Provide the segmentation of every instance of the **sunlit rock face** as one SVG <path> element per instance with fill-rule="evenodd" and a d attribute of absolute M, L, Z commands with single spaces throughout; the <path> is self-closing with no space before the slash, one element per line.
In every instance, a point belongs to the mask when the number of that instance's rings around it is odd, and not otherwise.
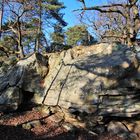
<path fill-rule="evenodd" d="M 98 115 L 102 115 L 105 116 L 109 115 L 114 116 L 121 116 L 123 117 L 132 116 L 140 113 L 139 108 L 139 101 L 136 97 L 140 95 L 139 92 L 139 80 L 137 75 L 139 75 L 138 68 L 139 65 L 135 54 L 130 49 L 125 46 L 121 46 L 105 44 L 101 44 L 97 46 L 97 45 L 89 47 L 77 47 L 59 54 L 51 54 L 49 60 L 50 70 L 48 74 L 45 79 L 45 83 L 46 93 L 44 101 L 45 105 L 59 105 L 62 107 L 69 109 L 74 109 L 82 112 L 93 113 L 98 112 Z M 129 104 L 129 102 L 135 102 L 135 104 Z"/>

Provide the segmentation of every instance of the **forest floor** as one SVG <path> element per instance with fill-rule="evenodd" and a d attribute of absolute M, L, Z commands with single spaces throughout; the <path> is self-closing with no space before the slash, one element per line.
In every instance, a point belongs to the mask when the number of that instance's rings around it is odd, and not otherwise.
<path fill-rule="evenodd" d="M 53 114 L 50 116 L 46 116 L 44 115 L 34 108 L 33 107 L 30 111 L 26 111 L 7 114 L 1 113 L 0 116 L 0 140 L 122 140 L 122 139 L 116 136 L 112 136 L 109 134 L 102 134 L 101 136 L 97 136 L 93 135 L 86 131 L 82 129 L 78 129 L 74 131 L 69 131 L 62 126 L 62 124 L 63 122 L 60 123 L 60 122 L 53 121 L 52 116 L 53 118 Z M 39 123 L 38 120 L 41 120 Z M 26 125 L 29 124 L 31 125 Z"/>

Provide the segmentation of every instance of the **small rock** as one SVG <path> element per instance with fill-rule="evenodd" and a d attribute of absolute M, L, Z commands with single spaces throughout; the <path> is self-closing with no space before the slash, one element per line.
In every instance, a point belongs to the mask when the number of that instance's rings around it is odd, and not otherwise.
<path fill-rule="evenodd" d="M 22 124 L 22 128 L 25 129 L 29 130 L 30 129 L 32 128 L 30 124 L 31 123 L 25 123 L 27 124 Z"/>
<path fill-rule="evenodd" d="M 48 106 L 44 106 L 42 107 L 41 107 L 39 111 L 41 111 L 41 113 L 43 113 L 45 115 L 50 115 L 51 113 L 51 111 Z"/>
<path fill-rule="evenodd" d="M 134 140 L 138 139 L 138 135 L 134 133 L 130 133 L 129 138 L 130 136 L 130 140 Z"/>
<path fill-rule="evenodd" d="M 55 113 L 55 114 L 50 116 L 49 119 L 54 122 L 57 123 L 61 123 L 62 122 L 64 118 L 63 117 L 60 113 Z"/>
<path fill-rule="evenodd" d="M 33 121 L 22 124 L 22 128 L 29 130 L 29 129 L 41 126 L 41 122 L 38 120 L 34 120 L 36 121 Z"/>
<path fill-rule="evenodd" d="M 103 134 L 105 131 L 105 126 L 103 125 L 96 125 L 98 126 L 94 127 L 93 131 L 98 134 Z"/>
<path fill-rule="evenodd" d="M 128 133 L 129 131 L 127 127 L 122 123 L 120 122 L 116 122 L 112 121 L 108 124 L 107 129 L 107 131 L 110 133 L 115 135 L 116 134 Z"/>
<path fill-rule="evenodd" d="M 138 136 L 134 133 L 123 133 L 116 135 L 119 136 L 119 137 L 124 139 L 125 140 L 137 140 L 138 138 Z"/>
<path fill-rule="evenodd" d="M 124 139 L 125 140 L 134 140 L 138 139 L 138 135 L 135 133 L 130 132 L 128 128 L 126 128 L 128 127 L 123 124 L 124 123 L 112 121 L 108 124 L 107 129 L 107 131 L 112 134 L 115 135 L 119 136 L 119 137 Z"/>
<path fill-rule="evenodd" d="M 75 130 L 75 128 L 72 124 L 68 123 L 63 123 L 62 125 L 67 131 L 71 131 Z"/>

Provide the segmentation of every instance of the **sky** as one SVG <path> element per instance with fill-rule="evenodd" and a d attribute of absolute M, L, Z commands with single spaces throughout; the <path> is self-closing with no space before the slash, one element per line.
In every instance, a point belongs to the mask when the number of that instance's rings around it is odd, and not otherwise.
<path fill-rule="evenodd" d="M 60 2 L 63 2 L 66 7 L 63 11 L 65 13 L 64 18 L 65 20 L 68 24 L 67 28 L 75 25 L 79 23 L 78 17 L 76 16 L 76 12 L 74 12 L 72 11 L 78 9 L 82 7 L 81 3 L 76 0 L 60 0 Z M 86 5 L 89 6 L 101 5 L 107 1 L 105 0 L 84 0 L 86 1 Z"/>

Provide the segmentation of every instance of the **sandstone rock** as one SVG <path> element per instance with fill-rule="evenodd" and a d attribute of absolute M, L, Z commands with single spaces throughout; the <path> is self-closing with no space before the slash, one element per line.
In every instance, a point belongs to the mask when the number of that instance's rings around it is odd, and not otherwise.
<path fill-rule="evenodd" d="M 4 91 L 1 93 L 0 98 L 0 110 L 3 111 L 12 111 L 17 109 L 19 104 L 21 104 L 22 100 L 22 95 L 20 89 L 17 87 L 10 87 L 8 88 Z"/>
<path fill-rule="evenodd" d="M 135 118 L 133 121 L 133 119 L 130 121 L 123 121 L 123 122 L 127 127 L 131 133 L 137 135 L 137 137 L 140 137 L 140 133 L 139 135 L 140 129 L 140 120 L 138 119 L 136 120 Z"/>
<path fill-rule="evenodd" d="M 72 49 L 73 57 L 74 58 L 80 57 L 81 56 L 94 54 L 97 55 L 97 54 L 100 55 L 108 55 L 112 54 L 113 51 L 116 51 L 125 47 L 127 46 L 120 45 L 115 43 L 111 44 L 105 43 L 101 43 L 99 44 L 93 45 L 89 47 L 79 46 L 77 46 Z"/>
<path fill-rule="evenodd" d="M 139 138 L 138 137 L 137 134 L 130 131 L 129 130 L 127 127 L 127 125 L 123 124 L 125 123 L 115 121 L 111 121 L 107 126 L 107 131 L 112 134 L 115 135 L 116 135 L 124 139 L 125 140 L 129 140 L 127 139 L 131 140 L 135 140 Z"/>
<path fill-rule="evenodd" d="M 73 131 L 73 133 L 76 128 L 72 125 L 73 124 L 68 123 L 63 123 L 62 126 L 68 131 Z"/>
<path fill-rule="evenodd" d="M 112 121 L 108 124 L 107 129 L 107 131 L 111 133 L 112 134 L 116 134 L 127 133 L 130 131 L 128 129 L 123 123 L 119 122 Z"/>
<path fill-rule="evenodd" d="M 95 130 L 98 134 L 105 132 L 104 122 L 104 118 L 118 117 L 121 118 L 127 117 L 131 118 L 140 114 L 140 71 L 138 53 L 137 55 L 125 46 L 118 46 L 107 44 L 100 44 L 90 47 L 78 47 L 61 52 L 49 54 L 49 57 L 38 54 L 34 54 L 18 62 L 15 66 L 8 70 L 6 74 L 0 73 L 0 111 L 11 111 L 16 110 L 23 101 L 24 94 L 33 94 L 32 102 L 45 105 L 39 110 L 44 114 L 48 115 L 53 114 L 50 118 L 51 119 L 61 123 L 64 119 L 69 123 L 77 127 L 83 128 L 88 127 Z M 111 121 L 107 126 L 108 131 L 125 139 L 135 139 L 137 136 L 137 132 L 134 132 L 120 122 Z M 34 124 L 28 124 L 22 127 L 30 130 Z M 71 129 L 71 126 L 65 125 L 66 129 Z M 100 129 L 99 124 L 103 126 Z M 139 130 L 138 126 L 136 130 Z"/>
<path fill-rule="evenodd" d="M 106 130 L 105 125 L 98 125 L 94 127 L 93 130 L 93 131 L 99 135 L 100 135 L 106 132 Z"/>
<path fill-rule="evenodd" d="M 139 102 L 138 98 L 140 93 L 136 94 L 136 90 L 131 91 L 130 93 L 128 87 L 136 87 L 132 82 L 128 84 L 128 78 L 131 78 L 134 82 L 134 75 L 135 75 L 139 65 L 135 55 L 133 52 L 124 46 L 121 48 L 115 50 L 111 49 L 110 53 L 105 53 L 106 49 L 110 49 L 110 45 L 106 46 L 98 45 L 103 47 L 102 51 L 97 51 L 99 47 L 93 46 L 90 48 L 77 48 L 73 51 L 79 50 L 77 52 L 82 51 L 80 55 L 74 58 L 71 56 L 72 50 L 65 51 L 59 54 L 51 54 L 49 62 L 50 66 L 50 70 L 46 78 L 45 77 L 45 82 L 46 94 L 44 102 L 47 105 L 53 105 L 51 106 L 59 105 L 67 109 L 72 108 L 81 112 L 94 113 L 98 112 L 99 114 L 104 116 L 109 115 L 119 116 L 120 115 L 126 117 L 135 115 L 140 113 L 139 110 Z M 126 88 L 126 93 L 121 92 Z M 135 103 L 133 106 L 128 103 Z M 122 87 L 122 91 L 118 90 Z"/>
<path fill-rule="evenodd" d="M 8 70 L 6 74 L 2 73 L 0 75 L 0 111 L 7 111 L 5 110 L 11 111 L 16 110 L 21 103 L 23 102 L 22 97 L 24 96 L 24 92 L 27 91 L 28 93 L 33 92 L 31 93 L 36 93 L 41 96 L 44 92 L 44 89 L 42 81 L 43 77 L 47 75 L 49 69 L 48 64 L 48 58 L 43 56 L 40 54 L 32 54 L 31 56 L 22 60 L 21 60 L 14 66 L 10 69 Z"/>
<path fill-rule="evenodd" d="M 26 122 L 21 125 L 23 129 L 25 129 L 29 130 L 35 127 L 38 127 L 42 125 L 40 121 L 41 120 L 34 120 L 32 121 Z"/>
<path fill-rule="evenodd" d="M 115 44 L 99 44 L 94 46 L 70 49 L 62 52 L 49 54 L 49 58 L 38 54 L 33 54 L 29 57 L 19 61 L 12 69 L 8 71 L 6 75 L 0 75 L 0 92 L 3 94 L 9 86 L 13 88 L 16 87 L 23 91 L 29 94 L 31 93 L 35 94 L 32 100 L 35 103 L 44 104 L 50 106 L 59 106 L 66 109 L 74 109 L 74 110 L 84 114 L 85 112 L 89 114 L 94 114 L 104 116 L 114 116 L 131 117 L 136 115 L 140 113 L 139 92 L 140 75 L 139 73 L 140 71 L 138 67 L 139 65 L 135 54 L 130 49 L 125 46 L 115 46 Z M 75 53 L 79 53 L 77 57 Z"/>

